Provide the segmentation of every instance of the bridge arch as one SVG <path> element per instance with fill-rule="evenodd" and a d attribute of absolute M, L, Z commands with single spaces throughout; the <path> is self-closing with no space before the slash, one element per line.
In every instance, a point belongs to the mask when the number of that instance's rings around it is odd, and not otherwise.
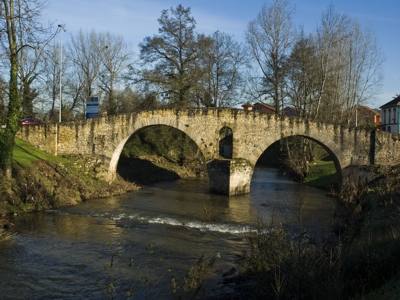
<path fill-rule="evenodd" d="M 190 133 L 184 131 L 175 126 L 168 125 L 160 123 L 162 124 L 156 124 L 146 125 L 137 128 L 133 130 L 128 134 L 121 140 L 113 151 L 109 165 L 108 176 L 108 180 L 111 181 L 115 179 L 117 171 L 118 163 L 120 159 L 122 152 L 129 139 L 142 130 L 153 127 L 161 126 L 170 128 L 179 132 L 185 135 L 194 144 L 195 144 L 203 159 L 205 159 L 204 152 L 196 141 L 191 137 Z"/>
<path fill-rule="evenodd" d="M 336 150 L 332 145 L 328 145 L 320 140 L 314 137 L 308 135 L 300 134 L 289 135 L 283 136 L 274 140 L 270 143 L 267 146 L 258 156 L 254 164 L 254 170 L 257 165 L 266 152 L 270 150 L 272 146 L 286 139 L 289 139 L 297 137 L 301 137 L 310 141 L 314 142 L 323 148 L 327 153 L 333 162 L 335 166 L 337 177 L 338 185 L 341 186 L 342 182 L 342 166 L 340 154 Z M 253 174 L 254 177 L 254 171 Z"/>

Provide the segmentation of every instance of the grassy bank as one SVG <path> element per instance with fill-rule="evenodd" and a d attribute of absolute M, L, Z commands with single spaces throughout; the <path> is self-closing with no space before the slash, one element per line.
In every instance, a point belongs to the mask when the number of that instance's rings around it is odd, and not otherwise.
<path fill-rule="evenodd" d="M 71 157 L 54 156 L 37 149 L 31 145 L 17 139 L 13 154 L 14 156 L 13 177 L 11 182 L 5 182 L 3 178 L 0 183 L 0 192 L 2 196 L 0 203 L 0 215 L 14 214 L 64 206 L 73 205 L 86 200 L 114 195 L 137 189 L 137 186 L 119 179 L 111 184 L 99 179 L 99 175 L 105 172 L 100 160 L 94 157 L 77 156 Z"/>
<path fill-rule="evenodd" d="M 337 185 L 338 181 L 338 177 L 336 173 L 336 169 L 335 165 L 333 161 L 315 161 L 310 164 L 309 172 L 308 173 L 304 180 L 304 183 L 311 186 L 330 191 Z"/>
<path fill-rule="evenodd" d="M 53 165 L 59 164 L 63 164 L 68 162 L 68 160 L 62 157 L 58 156 L 54 156 L 47 153 L 38 149 L 31 145 L 21 140 L 17 139 L 16 141 L 16 145 L 14 148 L 13 154 L 14 162 L 20 167 L 24 168 L 28 168 L 32 167 L 35 163 L 39 161 L 43 161 Z"/>

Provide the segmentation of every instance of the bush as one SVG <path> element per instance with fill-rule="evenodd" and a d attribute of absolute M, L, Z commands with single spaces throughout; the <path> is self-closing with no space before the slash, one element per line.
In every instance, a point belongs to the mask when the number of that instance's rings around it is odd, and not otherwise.
<path fill-rule="evenodd" d="M 342 284 L 340 278 L 341 259 L 340 242 L 333 246 L 314 243 L 305 232 L 296 237 L 289 237 L 286 231 L 281 227 L 274 228 L 269 226 L 259 226 L 257 232 L 248 238 L 250 248 L 249 252 L 245 254 L 242 264 L 244 270 L 244 276 L 250 278 L 255 279 L 255 287 L 251 290 L 244 291 L 246 297 L 255 299 L 263 297 L 267 299 L 271 298 L 280 299 L 336 299 L 340 298 L 343 290 Z"/>

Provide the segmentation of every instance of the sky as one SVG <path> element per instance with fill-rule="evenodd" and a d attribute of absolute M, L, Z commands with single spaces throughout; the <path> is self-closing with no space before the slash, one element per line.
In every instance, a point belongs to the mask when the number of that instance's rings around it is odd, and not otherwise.
<path fill-rule="evenodd" d="M 139 50 L 138 46 L 144 37 L 156 34 L 158 30 L 157 20 L 162 10 L 181 4 L 191 7 L 193 15 L 197 22 L 197 31 L 204 33 L 212 33 L 217 30 L 231 34 L 239 41 L 245 42 L 245 33 L 248 23 L 256 17 L 263 5 L 270 4 L 271 0 L 136 0 L 48 0 L 42 18 L 55 24 L 65 24 L 67 31 L 62 38 L 67 38 L 81 29 L 85 31 L 95 30 L 99 32 L 108 32 L 123 36 L 132 51 L 137 54 Z M 368 101 L 370 106 L 377 107 L 393 99 L 395 95 L 400 94 L 400 0 L 290 0 L 291 5 L 294 9 L 293 23 L 296 28 L 303 27 L 305 32 L 314 32 L 319 23 L 322 13 L 332 4 L 337 12 L 344 13 L 355 19 L 367 30 L 373 32 L 376 38 L 384 60 L 382 70 L 383 80 L 381 86 L 376 88 L 376 95 Z"/>

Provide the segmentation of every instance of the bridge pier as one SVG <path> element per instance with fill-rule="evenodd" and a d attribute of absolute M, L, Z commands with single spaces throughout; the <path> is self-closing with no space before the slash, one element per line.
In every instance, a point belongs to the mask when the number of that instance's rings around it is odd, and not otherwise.
<path fill-rule="evenodd" d="M 209 183 L 210 191 L 214 193 L 232 196 L 238 195 L 245 194 L 250 192 L 250 187 L 253 171 L 253 167 L 247 160 L 239 158 L 234 159 L 214 160 L 207 164 L 208 173 L 209 177 Z"/>

